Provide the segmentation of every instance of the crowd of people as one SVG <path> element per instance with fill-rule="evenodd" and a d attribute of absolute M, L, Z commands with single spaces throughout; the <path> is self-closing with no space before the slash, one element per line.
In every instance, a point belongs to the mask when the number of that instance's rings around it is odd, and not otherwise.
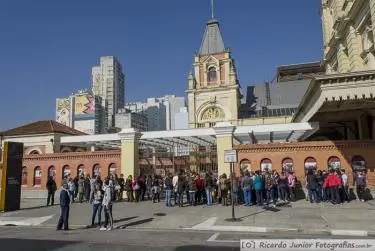
<path fill-rule="evenodd" d="M 279 174 L 276 170 L 263 169 L 255 172 L 245 171 L 238 177 L 227 176 L 224 172 L 219 178 L 211 173 L 206 173 L 202 176 L 194 172 L 180 172 L 176 174 L 168 173 L 164 176 L 158 175 L 149 176 L 141 175 L 136 178 L 128 176 L 125 180 L 123 174 L 118 177 L 114 174 L 109 176 L 102 181 L 99 175 L 92 178 L 88 175 L 82 175 L 74 179 L 68 178 L 64 181 L 60 195 L 61 216 L 57 229 L 68 229 L 69 206 L 76 201 L 80 203 L 87 202 L 92 205 L 91 227 L 98 227 L 102 230 L 111 230 L 113 226 L 112 201 L 122 201 L 124 196 L 128 202 L 138 202 L 148 200 L 158 203 L 163 198 L 166 207 L 179 206 L 196 206 L 201 204 L 212 205 L 216 203 L 227 206 L 233 202 L 235 205 L 252 206 L 270 206 L 275 207 L 280 203 L 286 203 L 297 199 L 297 190 L 306 188 L 306 199 L 313 203 L 330 202 L 334 204 L 339 204 L 350 201 L 351 197 L 349 193 L 349 182 L 345 170 L 335 169 L 324 171 L 311 169 L 307 170 L 304 182 L 298 181 L 294 171 L 283 171 Z M 353 184 L 359 201 L 366 201 L 365 192 L 367 184 L 366 172 L 358 171 L 353 176 Z M 56 189 L 56 184 L 51 177 L 47 183 L 48 194 L 47 205 L 54 203 L 54 193 Z M 103 211 L 106 220 L 102 223 L 102 215 Z"/>

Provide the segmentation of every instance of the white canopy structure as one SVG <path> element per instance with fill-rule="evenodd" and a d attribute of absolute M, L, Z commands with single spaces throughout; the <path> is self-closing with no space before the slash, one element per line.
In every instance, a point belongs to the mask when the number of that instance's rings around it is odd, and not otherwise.
<path fill-rule="evenodd" d="M 303 123 L 275 124 L 266 125 L 240 126 L 235 127 L 230 124 L 223 123 L 211 128 L 205 128 L 178 130 L 141 132 L 140 141 L 141 146 L 158 146 L 163 147 L 186 146 L 211 146 L 216 145 L 216 136 L 222 125 L 226 127 L 230 126 L 234 128 L 233 132 L 234 144 L 249 144 L 273 142 L 290 142 L 302 140 L 307 138 L 319 129 L 319 124 L 305 122 Z M 85 147 L 93 146 L 111 149 L 121 148 L 121 139 L 120 134 L 114 133 L 112 134 L 89 135 L 77 136 L 67 136 L 61 137 L 61 145 Z"/>

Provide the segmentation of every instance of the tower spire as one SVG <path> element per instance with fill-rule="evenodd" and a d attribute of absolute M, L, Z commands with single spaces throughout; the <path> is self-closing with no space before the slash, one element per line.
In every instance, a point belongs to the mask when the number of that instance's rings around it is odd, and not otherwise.
<path fill-rule="evenodd" d="M 214 18 L 214 0 L 211 0 L 211 16 L 213 20 Z"/>

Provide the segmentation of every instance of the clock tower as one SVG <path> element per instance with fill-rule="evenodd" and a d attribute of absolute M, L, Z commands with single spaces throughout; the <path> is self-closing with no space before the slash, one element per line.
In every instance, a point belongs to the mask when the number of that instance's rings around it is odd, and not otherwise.
<path fill-rule="evenodd" d="M 213 127 L 218 122 L 230 122 L 238 120 L 238 112 L 241 101 L 240 87 L 238 79 L 234 60 L 231 56 L 230 50 L 225 48 L 218 21 L 214 19 L 207 22 L 199 53 L 194 56 L 193 71 L 189 73 L 188 82 L 188 88 L 187 92 L 188 98 L 189 128 Z"/>

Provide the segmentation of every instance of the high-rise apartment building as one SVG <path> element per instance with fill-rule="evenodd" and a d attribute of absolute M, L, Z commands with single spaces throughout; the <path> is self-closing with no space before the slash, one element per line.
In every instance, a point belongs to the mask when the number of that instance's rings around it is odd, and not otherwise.
<path fill-rule="evenodd" d="M 112 56 L 105 56 L 100 58 L 100 65 L 92 67 L 92 88 L 94 95 L 102 96 L 102 101 L 107 113 L 106 123 L 109 130 L 115 127 L 115 116 L 118 110 L 119 109 L 124 107 L 125 85 L 124 75 L 122 70 L 122 66 L 116 58 Z"/>
<path fill-rule="evenodd" d="M 375 0 L 322 0 L 321 14 L 323 31 L 324 53 L 324 60 L 326 65 L 327 73 L 343 73 L 348 72 L 369 70 L 375 68 L 374 32 L 375 26 Z"/>

